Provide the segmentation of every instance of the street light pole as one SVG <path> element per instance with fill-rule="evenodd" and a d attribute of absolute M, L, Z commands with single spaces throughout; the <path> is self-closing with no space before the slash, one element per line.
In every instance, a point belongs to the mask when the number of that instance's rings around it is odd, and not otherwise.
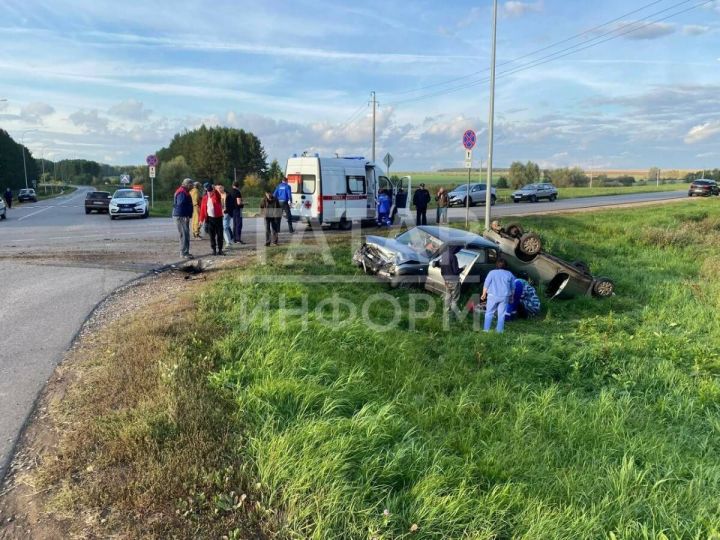
<path fill-rule="evenodd" d="M 493 5 L 492 36 L 492 42 L 491 63 L 489 108 L 488 131 L 488 149 L 486 193 L 485 226 L 485 230 L 489 230 L 490 226 L 491 199 L 492 185 L 493 159 L 493 145 L 494 111 L 495 77 L 496 51 L 496 35 L 498 0 L 494 0 Z"/>
<path fill-rule="evenodd" d="M 31 129 L 29 130 L 24 131 L 21 137 L 21 147 L 23 160 L 23 164 L 25 181 L 25 186 L 27 190 L 28 188 L 28 183 L 25 153 L 24 136 L 28 133 L 30 132 L 37 131 L 36 129 Z"/>

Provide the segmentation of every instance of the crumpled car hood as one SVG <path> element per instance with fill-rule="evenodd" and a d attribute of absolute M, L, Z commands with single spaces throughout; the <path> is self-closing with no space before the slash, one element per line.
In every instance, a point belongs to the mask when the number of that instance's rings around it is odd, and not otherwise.
<path fill-rule="evenodd" d="M 416 251 L 406 245 L 396 241 L 395 239 L 376 236 L 368 236 L 366 239 L 366 244 L 370 246 L 377 246 L 383 251 L 397 256 L 397 263 L 401 264 L 408 261 L 417 261 L 421 263 L 429 263 L 429 258 L 423 254 Z"/>

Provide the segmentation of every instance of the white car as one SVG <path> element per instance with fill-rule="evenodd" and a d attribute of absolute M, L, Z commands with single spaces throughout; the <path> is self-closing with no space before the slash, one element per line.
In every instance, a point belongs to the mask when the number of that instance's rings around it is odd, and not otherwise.
<path fill-rule="evenodd" d="M 141 190 L 129 189 L 119 189 L 113 195 L 109 204 L 109 211 L 110 219 L 113 220 L 119 217 L 134 217 L 147 218 L 149 215 L 149 207 L 147 198 Z"/>
<path fill-rule="evenodd" d="M 0 220 L 5 220 L 7 216 L 7 209 L 6 204 L 3 198 L 0 197 Z"/>

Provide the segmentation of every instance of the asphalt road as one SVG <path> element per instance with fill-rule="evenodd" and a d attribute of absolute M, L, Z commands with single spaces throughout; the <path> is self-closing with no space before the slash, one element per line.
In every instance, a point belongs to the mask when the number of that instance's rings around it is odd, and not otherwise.
<path fill-rule="evenodd" d="M 106 214 L 84 214 L 84 199 L 88 188 L 81 188 L 72 194 L 35 203 L 16 206 L 8 212 L 8 219 L 0 222 L 0 275 L 4 291 L 0 302 L 0 479 L 4 476 L 13 446 L 32 408 L 34 401 L 86 317 L 96 304 L 112 291 L 152 269 L 177 261 L 179 257 L 175 225 L 170 218 L 139 219 L 111 221 Z M 571 199 L 546 202 L 499 205 L 493 208 L 493 217 L 571 210 L 685 198 L 686 192 L 663 192 L 620 196 Z M 250 245 L 242 248 L 233 247 L 229 252 L 242 257 L 244 250 L 264 241 L 264 227 L 259 219 L 245 219 L 243 238 Z M 194 241 L 190 249 L 197 257 L 209 254 L 208 241 Z M 448 214 L 452 221 L 465 220 L 465 208 L 453 208 Z M 470 208 L 471 220 L 484 220 L 484 207 Z M 434 223 L 434 209 L 428 212 L 429 221 Z M 301 242 L 302 233 L 294 236 Z M 288 241 L 285 233 L 280 242 Z"/>

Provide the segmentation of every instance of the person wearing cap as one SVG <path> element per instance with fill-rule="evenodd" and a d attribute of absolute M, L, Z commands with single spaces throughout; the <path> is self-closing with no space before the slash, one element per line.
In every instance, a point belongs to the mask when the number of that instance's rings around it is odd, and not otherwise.
<path fill-rule="evenodd" d="M 290 204 L 292 204 L 292 189 L 289 185 L 287 178 L 283 178 L 280 184 L 276 188 L 273 194 L 274 198 L 279 202 L 282 212 L 287 217 L 289 232 L 294 233 Z"/>
<path fill-rule="evenodd" d="M 189 253 L 190 239 L 190 221 L 193 215 L 193 205 L 189 190 L 192 183 L 192 179 L 186 178 L 175 192 L 172 215 L 177 227 L 180 239 L 180 249 L 182 258 L 191 259 L 194 257 Z"/>
<path fill-rule="evenodd" d="M 215 190 L 210 182 L 205 182 L 204 187 L 206 192 L 202 199 L 200 206 L 200 221 L 206 224 L 206 229 L 210 238 L 211 247 L 213 255 L 226 255 L 223 251 L 223 208 L 221 198 L 219 191 Z"/>
<path fill-rule="evenodd" d="M 202 196 L 202 185 L 197 181 L 193 183 L 193 187 L 190 191 L 193 206 L 192 225 L 193 238 L 197 239 L 201 238 L 200 232 L 201 230 L 199 216 L 199 209 Z"/>
<path fill-rule="evenodd" d="M 416 225 L 427 225 L 427 219 L 426 214 L 428 205 L 431 199 L 429 191 L 425 188 L 425 184 L 421 182 L 413 197 L 413 203 L 416 208 Z"/>

